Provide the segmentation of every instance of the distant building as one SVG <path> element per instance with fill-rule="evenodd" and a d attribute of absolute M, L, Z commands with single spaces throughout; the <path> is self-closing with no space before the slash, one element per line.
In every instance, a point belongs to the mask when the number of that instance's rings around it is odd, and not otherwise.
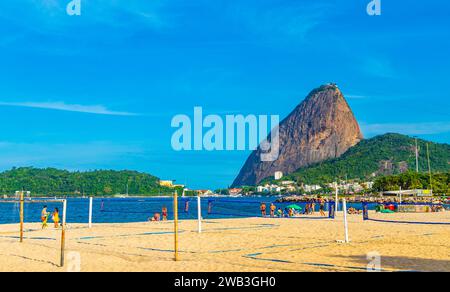
<path fill-rule="evenodd" d="M 432 190 L 414 189 L 416 190 L 410 190 L 386 191 L 381 193 L 382 196 L 388 196 L 392 195 L 401 196 L 399 195 L 406 196 L 412 196 L 427 197 L 431 197 L 434 195 L 433 194 Z"/>
<path fill-rule="evenodd" d="M 229 194 L 233 196 L 239 195 L 242 194 L 243 189 L 239 188 L 231 188 L 233 189 L 229 189 Z"/>
<path fill-rule="evenodd" d="M 308 193 L 320 190 L 321 189 L 323 188 L 319 185 L 304 185 L 303 187 L 304 191 Z"/>
<path fill-rule="evenodd" d="M 277 185 L 271 184 L 272 185 L 267 184 L 263 186 L 258 186 L 257 188 L 257 192 L 260 193 L 278 192 L 280 192 L 286 188 L 282 187 L 281 187 Z"/>
<path fill-rule="evenodd" d="M 263 193 L 269 191 L 263 186 L 257 186 L 257 192 L 259 193 Z"/>
<path fill-rule="evenodd" d="M 362 187 L 366 189 L 372 189 L 374 184 L 374 182 L 365 182 L 361 184 Z"/>
<path fill-rule="evenodd" d="M 211 190 L 196 190 L 197 194 L 199 194 L 201 196 L 210 196 L 214 194 Z"/>
<path fill-rule="evenodd" d="M 293 181 L 284 181 L 280 183 L 283 185 L 286 186 L 294 185 L 296 183 Z"/>
<path fill-rule="evenodd" d="M 173 181 L 171 180 L 162 180 L 159 182 L 160 186 L 167 187 L 174 187 Z"/>
<path fill-rule="evenodd" d="M 288 187 L 287 185 L 287 190 L 290 192 L 296 192 L 297 191 L 297 187 L 293 185 L 289 185 Z"/>
<path fill-rule="evenodd" d="M 277 173 L 276 171 L 274 175 L 275 179 L 275 180 L 279 180 L 283 178 L 283 172 L 279 171 L 277 171 Z"/>

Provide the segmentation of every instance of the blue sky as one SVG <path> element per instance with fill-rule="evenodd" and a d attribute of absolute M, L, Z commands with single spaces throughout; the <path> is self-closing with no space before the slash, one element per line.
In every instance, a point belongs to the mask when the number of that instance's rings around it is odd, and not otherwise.
<path fill-rule="evenodd" d="M 203 106 L 205 113 L 226 114 L 277 114 L 284 118 L 313 88 L 330 81 L 337 82 L 354 111 L 366 137 L 389 132 L 398 132 L 446 143 L 450 143 L 450 92 L 448 85 L 450 74 L 450 25 L 448 1 L 382 1 L 382 16 L 371 17 L 366 14 L 367 0 L 343 1 L 220 0 L 210 1 L 152 0 L 82 0 L 82 16 L 70 17 L 65 13 L 66 0 L 15 0 L 0 3 L 0 121 L 2 128 L 0 139 L 0 170 L 18 166 L 55 167 L 79 170 L 104 168 L 113 169 L 132 169 L 148 172 L 165 179 L 174 179 L 195 188 L 227 187 L 232 181 L 250 152 L 175 152 L 171 146 L 171 118 L 177 114 L 192 114 L 194 106 Z"/>

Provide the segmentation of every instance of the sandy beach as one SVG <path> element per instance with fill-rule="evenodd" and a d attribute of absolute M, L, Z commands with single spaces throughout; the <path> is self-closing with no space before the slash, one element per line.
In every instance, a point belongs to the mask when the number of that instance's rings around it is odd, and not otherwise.
<path fill-rule="evenodd" d="M 18 225 L 0 225 L 0 271 L 42 271 L 62 272 L 76 268 L 77 252 L 80 256 L 80 268 L 82 272 L 95 271 L 193 271 L 197 272 L 228 271 L 366 271 L 368 263 L 367 254 L 375 252 L 381 255 L 381 270 L 386 271 L 450 271 L 450 225 L 434 225 L 391 223 L 371 221 L 363 221 L 361 215 L 349 215 L 350 244 L 343 244 L 336 241 L 344 239 L 343 217 L 341 212 L 336 220 L 326 219 L 277 219 L 261 218 L 218 220 L 204 220 L 202 234 L 197 233 L 197 221 L 180 221 L 179 226 L 179 262 L 174 262 L 173 222 L 155 222 L 123 224 L 94 224 L 92 230 L 81 224 L 69 224 L 67 228 L 66 251 L 66 265 L 62 268 L 58 267 L 60 251 L 60 230 L 49 229 L 42 231 L 39 224 L 26 224 L 25 243 L 18 243 Z M 426 222 L 450 222 L 450 212 L 421 214 L 379 214 L 371 213 L 371 218 L 383 220 L 415 221 Z"/>

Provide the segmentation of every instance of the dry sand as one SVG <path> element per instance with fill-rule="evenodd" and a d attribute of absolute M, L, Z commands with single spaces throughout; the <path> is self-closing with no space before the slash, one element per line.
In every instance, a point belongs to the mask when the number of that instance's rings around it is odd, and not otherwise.
<path fill-rule="evenodd" d="M 349 215 L 350 244 L 343 244 L 336 242 L 344 238 L 342 214 L 336 220 L 324 219 L 265 219 L 261 218 L 218 220 L 204 220 L 203 225 L 203 234 L 197 234 L 197 221 L 183 221 L 179 223 L 179 262 L 174 262 L 173 245 L 174 247 L 173 222 L 118 224 L 99 224 L 88 230 L 85 225 L 69 224 L 67 231 L 66 254 L 66 267 L 58 268 L 60 251 L 60 230 L 49 229 L 44 231 L 39 229 L 39 224 L 26 224 L 25 243 L 18 243 L 18 225 L 0 225 L 0 271 L 65 271 L 76 268 L 76 258 L 72 252 L 80 253 L 82 271 L 300 271 L 365 271 L 368 263 L 367 254 L 373 252 L 381 254 L 381 268 L 385 271 L 450 271 L 450 225 L 427 225 L 390 223 L 370 221 L 363 222 L 361 215 Z M 450 222 L 450 212 L 426 214 L 371 214 L 371 218 L 408 221 Z"/>

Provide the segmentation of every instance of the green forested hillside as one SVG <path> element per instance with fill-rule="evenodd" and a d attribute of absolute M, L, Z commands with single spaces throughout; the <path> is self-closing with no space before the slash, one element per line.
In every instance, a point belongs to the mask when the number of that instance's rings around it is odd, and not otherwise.
<path fill-rule="evenodd" d="M 326 161 L 300 170 L 282 179 L 285 180 L 294 180 L 306 183 L 319 183 L 332 182 L 337 179 L 372 179 L 379 176 L 393 175 L 416 169 L 415 154 L 415 139 L 410 137 L 398 134 L 387 134 L 364 140 L 352 148 L 339 158 Z M 433 172 L 446 172 L 450 171 L 450 145 L 446 144 L 440 144 L 419 140 L 419 170 L 422 172 L 427 172 L 428 168 L 426 144 L 429 143 L 429 147 L 431 167 Z"/>
<path fill-rule="evenodd" d="M 11 170 L 0 173 L 0 194 L 13 194 L 15 191 L 22 190 L 30 191 L 33 195 L 84 195 L 104 196 L 120 194 L 125 194 L 128 183 L 128 193 L 131 195 L 150 195 L 167 194 L 174 191 L 168 188 L 159 187 L 159 179 L 148 174 L 131 171 L 121 171 L 103 170 L 84 172 L 72 172 L 52 168 L 42 169 L 30 168 L 15 168 Z"/>
<path fill-rule="evenodd" d="M 435 194 L 450 194 L 450 172 L 444 173 L 436 173 L 431 176 L 427 173 L 418 173 L 410 171 L 410 172 L 405 173 L 397 175 L 380 177 L 375 180 L 373 188 L 374 191 L 396 191 L 400 189 L 406 190 L 417 189 L 432 189 Z"/>

